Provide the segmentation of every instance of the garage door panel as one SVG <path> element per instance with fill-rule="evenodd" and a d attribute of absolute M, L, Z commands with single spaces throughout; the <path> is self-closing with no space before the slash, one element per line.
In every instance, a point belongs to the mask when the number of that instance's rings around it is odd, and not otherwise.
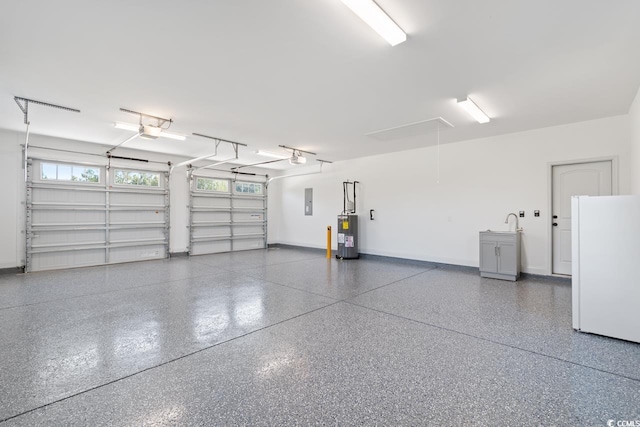
<path fill-rule="evenodd" d="M 229 209 L 231 206 L 231 202 L 230 198 L 225 198 L 203 197 L 195 197 L 194 196 L 192 206 L 197 209 L 200 208 L 225 208 Z"/>
<path fill-rule="evenodd" d="M 73 230 L 67 228 L 53 231 L 47 230 L 39 230 L 33 233 L 32 240 L 32 246 L 35 247 L 41 245 L 63 245 L 77 243 L 82 243 L 82 244 L 91 242 L 102 243 L 104 244 L 105 240 L 105 229 L 93 230 Z"/>
<path fill-rule="evenodd" d="M 89 205 L 87 204 L 105 206 L 105 194 L 101 191 L 94 191 L 75 188 L 64 188 L 60 189 L 44 188 L 33 188 L 33 201 L 37 203 L 55 203 L 76 204 Z"/>
<path fill-rule="evenodd" d="M 197 242 L 193 242 L 190 249 L 190 255 L 196 255 L 216 253 L 227 252 L 231 252 L 231 244 L 230 240 L 221 240 L 219 241 Z"/>
<path fill-rule="evenodd" d="M 105 249 L 82 249 L 84 250 L 64 251 L 41 253 L 36 253 L 32 254 L 32 271 L 36 271 L 68 268 L 72 266 L 76 267 L 98 265 L 105 263 Z"/>
<path fill-rule="evenodd" d="M 168 189 L 168 176 L 167 172 L 117 169 L 111 172 L 122 172 L 119 177 L 120 181 L 115 183 L 114 174 L 108 174 L 104 166 L 89 166 L 53 161 L 29 159 L 27 191 L 27 271 L 67 268 L 168 257 L 169 204 Z"/>
<path fill-rule="evenodd" d="M 110 224 L 127 223 L 135 223 L 160 222 L 164 220 L 165 215 L 164 210 L 146 210 L 142 211 L 128 210 L 112 210 L 110 213 Z"/>
<path fill-rule="evenodd" d="M 31 214 L 32 221 L 34 225 L 43 225 L 64 224 L 68 225 L 79 224 L 105 224 L 106 212 L 70 210 L 54 210 L 38 209 L 32 211 Z"/>
<path fill-rule="evenodd" d="M 125 229 L 117 229 L 115 230 L 111 229 L 109 233 L 109 239 L 110 243 L 140 240 L 144 241 L 153 240 L 164 240 L 165 236 L 165 232 L 163 228 L 129 228 Z"/>
<path fill-rule="evenodd" d="M 244 250 L 251 250 L 263 248 L 263 238 L 258 238 L 256 239 L 235 239 L 233 243 L 234 249 L 239 251 Z"/>
<path fill-rule="evenodd" d="M 192 231 L 192 237 L 195 239 L 211 236 L 219 237 L 222 236 L 231 236 L 231 226 L 229 225 L 227 226 L 201 226 L 195 227 Z"/>
<path fill-rule="evenodd" d="M 263 231 L 263 227 L 262 224 L 256 225 L 252 225 L 246 224 L 248 225 L 233 225 L 233 236 L 246 235 L 262 235 Z"/>
<path fill-rule="evenodd" d="M 231 216 L 230 212 L 215 212 L 217 211 L 207 212 L 198 211 L 196 212 L 192 212 L 192 218 L 191 222 L 194 224 L 203 224 L 215 222 L 219 223 L 220 222 L 231 223 Z"/>
<path fill-rule="evenodd" d="M 110 262 L 114 263 L 135 261 L 165 258 L 165 246 L 161 244 L 155 245 L 140 246 L 124 247 L 113 247 L 109 250 Z"/>
<path fill-rule="evenodd" d="M 264 206 L 262 199 L 246 198 L 242 196 L 237 196 L 234 200 L 234 207 L 239 208 L 255 208 L 262 209 Z"/>
<path fill-rule="evenodd" d="M 134 193 L 116 193 L 111 193 L 111 205 L 117 205 L 138 206 L 151 205 L 164 206 L 165 202 L 165 195 L 161 193 L 155 194 L 146 194 L 138 192 Z"/>
<path fill-rule="evenodd" d="M 257 222 L 264 221 L 264 215 L 263 213 L 253 212 L 234 212 L 234 221 L 239 222 L 248 222 L 255 221 Z"/>
<path fill-rule="evenodd" d="M 222 178 L 198 176 L 191 176 L 190 205 L 190 244 L 189 253 L 193 255 L 211 253 L 253 249 L 266 247 L 266 223 L 265 219 L 266 197 L 266 190 L 263 183 L 251 182 L 235 182 Z M 197 188 L 193 188 L 196 182 L 204 184 Z M 223 184 L 214 187 L 213 183 Z M 235 193 L 241 189 L 243 194 Z"/>

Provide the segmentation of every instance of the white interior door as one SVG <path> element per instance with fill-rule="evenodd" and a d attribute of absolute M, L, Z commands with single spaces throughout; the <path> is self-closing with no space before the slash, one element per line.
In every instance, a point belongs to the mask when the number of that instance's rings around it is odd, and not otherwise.
<path fill-rule="evenodd" d="M 612 195 L 612 161 L 606 161 L 553 166 L 552 175 L 552 274 L 571 275 L 571 196 L 585 195 L 590 196 L 603 196 Z"/>

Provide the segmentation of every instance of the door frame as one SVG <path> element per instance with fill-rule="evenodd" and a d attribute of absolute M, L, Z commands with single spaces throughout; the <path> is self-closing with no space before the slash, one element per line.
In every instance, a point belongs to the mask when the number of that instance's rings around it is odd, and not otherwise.
<path fill-rule="evenodd" d="M 552 276 L 565 277 L 567 276 L 553 274 L 553 240 L 551 224 L 552 220 L 553 196 L 553 167 L 558 166 L 582 164 L 609 161 L 611 162 L 612 177 L 612 195 L 619 195 L 619 158 L 617 154 L 613 156 L 607 156 L 582 159 L 551 162 L 547 162 L 547 176 L 548 180 L 547 203 L 547 212 L 548 210 L 547 220 L 547 275 Z"/>

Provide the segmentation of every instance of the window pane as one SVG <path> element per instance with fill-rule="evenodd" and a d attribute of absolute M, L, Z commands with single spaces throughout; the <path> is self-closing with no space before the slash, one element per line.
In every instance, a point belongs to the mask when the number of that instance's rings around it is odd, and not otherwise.
<path fill-rule="evenodd" d="M 137 172 L 128 172 L 127 176 L 127 180 L 126 182 L 127 184 L 136 185 L 140 185 L 141 183 L 141 174 Z"/>
<path fill-rule="evenodd" d="M 155 174 L 145 173 L 144 176 L 144 185 L 155 187 L 159 187 L 159 175 Z"/>
<path fill-rule="evenodd" d="M 116 170 L 116 172 L 114 178 L 114 182 L 117 184 L 125 184 L 126 175 L 124 171 L 120 170 Z"/>
<path fill-rule="evenodd" d="M 84 168 L 80 167 L 72 167 L 72 180 L 75 181 L 82 181 L 82 173 L 84 170 Z"/>
<path fill-rule="evenodd" d="M 57 178 L 59 180 L 71 180 L 72 174 L 72 167 L 68 165 L 58 165 L 57 167 L 58 171 Z"/>
<path fill-rule="evenodd" d="M 99 170 L 94 169 L 90 168 L 86 168 L 84 172 L 86 177 L 87 182 L 96 182 L 96 183 L 100 181 L 100 174 Z"/>
<path fill-rule="evenodd" d="M 200 190 L 210 190 L 210 188 L 208 188 L 209 181 L 201 178 L 197 178 L 196 183 L 196 188 Z"/>
<path fill-rule="evenodd" d="M 43 163 L 42 166 L 42 174 L 41 179 L 46 180 L 44 179 L 51 180 L 55 180 L 57 179 L 57 175 L 56 171 L 58 167 L 54 164 Z"/>
<path fill-rule="evenodd" d="M 229 181 L 225 180 L 210 178 L 196 178 L 196 189 L 205 191 L 228 192 L 229 190 Z"/>
<path fill-rule="evenodd" d="M 99 171 L 91 168 L 79 167 L 74 166 L 73 171 L 72 180 L 80 182 L 99 182 Z"/>
<path fill-rule="evenodd" d="M 79 182 L 87 182 L 96 183 L 100 182 L 100 168 L 87 167 L 74 165 L 47 163 L 41 163 L 41 179 L 46 180 L 55 180 Z"/>
<path fill-rule="evenodd" d="M 235 182 L 235 193 L 258 194 L 262 194 L 262 184 L 258 183 L 242 182 Z"/>
<path fill-rule="evenodd" d="M 135 185 L 151 187 L 160 187 L 160 175 L 158 174 L 140 171 L 132 171 L 116 170 L 114 177 L 114 184 Z"/>

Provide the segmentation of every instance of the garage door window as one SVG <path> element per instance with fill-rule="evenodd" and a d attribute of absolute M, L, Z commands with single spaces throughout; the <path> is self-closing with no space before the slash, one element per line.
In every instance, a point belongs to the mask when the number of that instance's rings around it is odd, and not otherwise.
<path fill-rule="evenodd" d="M 98 183 L 100 182 L 100 169 L 96 168 L 79 166 L 75 166 L 67 164 L 47 163 L 41 163 L 41 179 L 46 180 L 79 182 Z"/>
<path fill-rule="evenodd" d="M 208 178 L 198 177 L 196 180 L 196 189 L 202 191 L 224 192 L 227 193 L 229 192 L 229 181 L 220 179 Z"/>
<path fill-rule="evenodd" d="M 121 185 L 130 185 L 150 187 L 160 187 L 160 175 L 156 173 L 140 171 L 115 170 L 114 183 Z"/>
<path fill-rule="evenodd" d="M 235 182 L 235 192 L 243 194 L 253 194 L 262 195 L 262 184 L 258 183 L 244 182 Z"/>

